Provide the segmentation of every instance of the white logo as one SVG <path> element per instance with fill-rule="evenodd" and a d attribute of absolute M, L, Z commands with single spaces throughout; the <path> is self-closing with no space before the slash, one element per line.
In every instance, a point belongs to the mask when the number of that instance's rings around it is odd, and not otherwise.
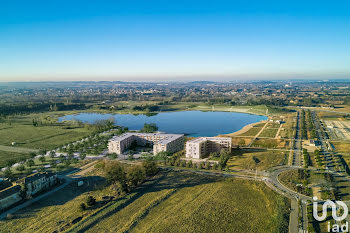
<path fill-rule="evenodd" d="M 322 206 L 322 215 L 320 216 L 318 216 L 318 208 L 317 197 L 313 197 L 313 198 L 315 201 L 313 203 L 313 216 L 316 220 L 320 221 L 324 221 L 326 219 L 327 215 L 327 209 L 329 205 L 332 209 L 332 215 L 333 219 L 337 221 L 341 221 L 345 219 L 347 217 L 348 213 L 348 208 L 346 204 L 344 202 L 340 201 L 335 201 L 335 204 L 333 201 L 329 200 L 326 201 Z M 339 218 L 337 215 L 337 205 L 343 208 L 343 213 Z"/>

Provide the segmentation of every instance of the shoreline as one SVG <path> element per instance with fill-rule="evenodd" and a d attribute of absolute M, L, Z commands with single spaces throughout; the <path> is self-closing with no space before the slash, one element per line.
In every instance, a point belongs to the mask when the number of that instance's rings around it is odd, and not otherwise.
<path fill-rule="evenodd" d="M 237 136 L 244 133 L 248 131 L 256 125 L 263 123 L 265 123 L 269 121 L 267 120 L 261 120 L 261 121 L 250 124 L 249 124 L 245 126 L 241 129 L 237 131 L 227 134 L 224 134 L 224 136 L 227 136 L 232 137 Z"/>

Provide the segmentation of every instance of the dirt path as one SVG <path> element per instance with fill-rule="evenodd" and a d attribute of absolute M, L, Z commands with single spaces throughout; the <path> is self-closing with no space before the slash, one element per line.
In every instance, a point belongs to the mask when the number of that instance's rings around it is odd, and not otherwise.
<path fill-rule="evenodd" d="M 249 144 L 248 147 L 252 147 L 251 146 L 254 142 L 264 130 L 267 126 L 269 122 L 267 121 L 260 131 L 258 132 Z"/>
<path fill-rule="evenodd" d="M 278 139 L 278 137 L 282 128 L 282 124 L 281 124 L 275 136 L 275 139 Z"/>
<path fill-rule="evenodd" d="M 244 126 L 243 128 L 238 131 L 224 135 L 227 136 L 236 136 L 244 133 L 248 131 L 256 125 L 267 122 L 265 121 L 262 121 L 258 122 Z M 247 137 L 246 135 L 245 137 Z"/>

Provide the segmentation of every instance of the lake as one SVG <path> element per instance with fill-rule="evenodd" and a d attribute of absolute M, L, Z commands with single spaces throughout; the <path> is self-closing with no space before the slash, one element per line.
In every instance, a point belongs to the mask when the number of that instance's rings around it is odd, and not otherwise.
<path fill-rule="evenodd" d="M 73 115 L 68 115 L 58 118 L 59 122 L 67 120 L 79 120 L 86 123 L 93 123 L 97 120 L 110 119 L 112 116 L 115 120 L 117 125 L 127 127 L 131 130 L 139 130 L 143 127 L 144 123 L 154 123 L 159 127 L 159 131 L 170 133 L 177 133 L 184 134 L 195 137 L 202 136 L 216 136 L 220 134 L 228 134 L 239 130 L 249 124 L 255 123 L 263 120 L 267 120 L 266 116 L 255 115 L 251 114 L 231 112 L 213 112 L 191 111 L 181 111 L 177 112 L 163 112 L 153 115 L 148 115 L 140 114 L 136 115 L 132 114 L 111 114 L 89 113 L 81 113 Z"/>

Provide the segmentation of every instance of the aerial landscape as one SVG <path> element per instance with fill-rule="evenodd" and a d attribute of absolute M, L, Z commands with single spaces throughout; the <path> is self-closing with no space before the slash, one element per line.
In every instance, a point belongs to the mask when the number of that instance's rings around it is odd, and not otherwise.
<path fill-rule="evenodd" d="M 240 1 L 183 1 L 167 3 L 152 0 L 148 2 L 76 1 L 29 2 L 6 3 L 0 13 L 0 41 L 5 45 L 0 51 L 0 232 L 80 232 L 265 232 L 298 233 L 349 232 L 350 174 L 350 89 L 349 51 L 350 31 L 344 25 L 350 21 L 347 13 L 350 7 L 345 3 L 338 6 L 320 3 L 316 6 L 302 2 L 254 2 L 254 6 Z"/>

